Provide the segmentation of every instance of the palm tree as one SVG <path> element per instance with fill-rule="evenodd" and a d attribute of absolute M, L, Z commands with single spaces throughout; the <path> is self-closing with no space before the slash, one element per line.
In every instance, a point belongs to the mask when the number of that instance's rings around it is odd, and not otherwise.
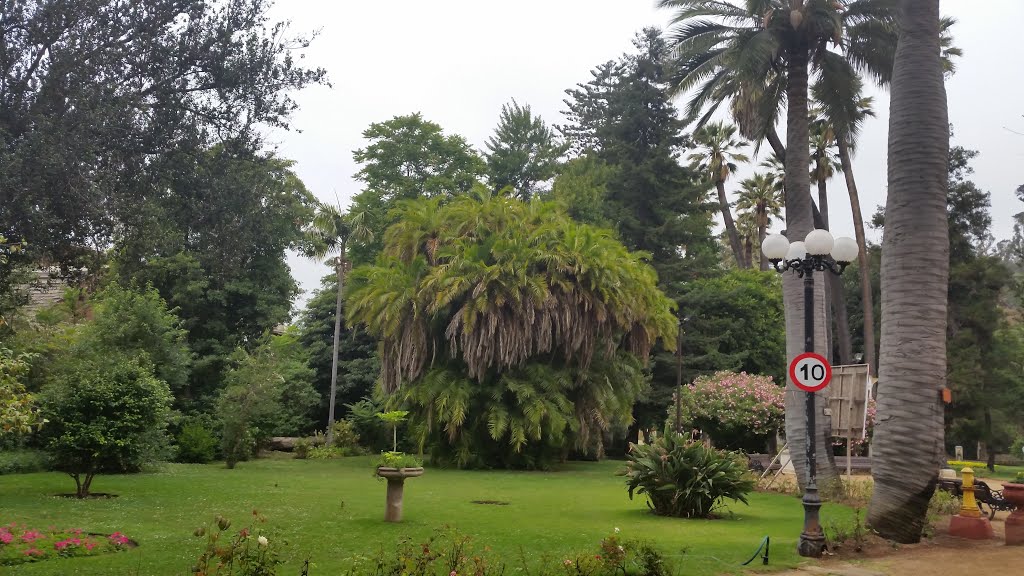
<path fill-rule="evenodd" d="M 365 225 L 365 212 L 344 214 L 339 208 L 319 201 L 316 205 L 314 217 L 307 231 L 308 241 L 306 251 L 307 255 L 318 260 L 329 257 L 328 263 L 334 267 L 337 279 L 337 295 L 333 344 L 332 375 L 330 389 L 327 428 L 327 444 L 333 443 L 333 430 L 338 373 L 339 349 L 342 315 L 342 305 L 345 275 L 352 265 L 346 258 L 349 238 L 369 240 L 372 234 Z"/>
<path fill-rule="evenodd" d="M 736 163 L 749 161 L 748 157 L 740 152 L 747 144 L 741 140 L 735 138 L 737 127 L 719 122 L 703 126 L 693 134 L 693 139 L 700 151 L 689 155 L 692 167 L 700 172 L 707 182 L 715 186 L 724 223 L 731 247 L 739 268 L 747 268 L 751 264 L 744 258 L 742 248 L 725 191 L 725 182 L 737 169 Z"/>
<path fill-rule="evenodd" d="M 770 118 L 784 99 L 786 108 L 786 148 L 773 144 L 777 154 L 785 156 L 786 170 L 785 186 L 786 230 L 791 238 L 802 238 L 815 227 L 810 192 L 808 94 L 812 68 L 816 78 L 833 73 L 835 60 L 852 63 L 858 70 L 873 72 L 880 65 L 874 57 L 879 47 L 850 40 L 854 38 L 875 39 L 872 27 L 886 29 L 892 18 L 892 0 L 748 0 L 743 7 L 716 0 L 659 0 L 659 7 L 676 9 L 668 35 L 674 58 L 673 87 L 678 92 L 698 90 L 687 106 L 690 117 L 697 117 L 706 107 L 715 107 L 737 94 L 749 93 L 762 118 Z M 802 283 L 793 275 L 783 277 L 786 316 L 787 355 L 792 358 L 804 350 L 803 303 Z M 799 475 L 803 480 L 806 461 L 804 406 L 798 394 L 787 394 L 786 433 Z M 827 418 L 821 418 L 821 430 L 816 433 L 817 453 L 826 457 L 820 472 L 822 486 L 838 479 L 827 437 Z M 815 317 L 816 350 L 826 349 L 824 316 Z M 815 292 L 816 310 L 824 309 L 825 292 L 818 287 Z M 759 122 L 766 135 L 773 122 L 763 119 Z M 842 53 L 829 51 L 829 44 L 837 45 Z"/>
<path fill-rule="evenodd" d="M 949 259 L 947 208 L 948 117 L 940 36 L 939 0 L 902 0 L 899 11 L 899 40 L 891 86 L 888 158 L 888 186 L 881 268 L 882 295 L 881 346 L 877 408 L 880 418 L 874 428 L 872 470 L 875 488 L 869 507 L 868 522 L 882 537 L 904 543 L 919 541 L 944 448 L 943 413 L 939 395 L 946 382 L 946 336 Z"/>
<path fill-rule="evenodd" d="M 782 188 L 781 181 L 776 179 L 771 173 L 756 173 L 753 177 L 745 179 L 740 183 L 741 187 L 736 205 L 737 209 L 753 215 L 757 233 L 757 247 L 758 251 L 766 235 L 767 229 L 771 222 L 771 217 L 780 217 L 783 204 Z M 760 258 L 760 270 L 764 271 L 768 269 L 768 259 Z"/>

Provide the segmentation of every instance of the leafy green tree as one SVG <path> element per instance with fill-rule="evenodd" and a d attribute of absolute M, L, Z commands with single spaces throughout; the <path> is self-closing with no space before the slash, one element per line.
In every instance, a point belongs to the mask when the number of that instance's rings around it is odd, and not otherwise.
<path fill-rule="evenodd" d="M 309 430 L 312 410 L 318 403 L 318 397 L 312 385 L 314 374 L 308 363 L 308 354 L 302 346 L 295 328 L 290 328 L 283 334 L 270 337 L 250 353 L 243 350 L 237 351 L 233 359 L 233 365 L 225 376 L 225 386 L 218 399 L 217 412 L 222 424 L 222 448 L 228 468 L 233 468 L 238 461 L 247 459 L 259 445 L 272 436 L 291 436 Z"/>
<path fill-rule="evenodd" d="M 134 286 L 123 288 L 116 284 L 110 284 L 94 296 L 92 303 L 92 320 L 83 326 L 84 331 L 79 340 L 84 345 L 112 353 L 143 354 L 153 367 L 155 376 L 169 385 L 172 393 L 180 393 L 187 386 L 191 364 L 191 356 L 186 342 L 187 332 L 180 327 L 181 322 L 174 312 L 170 311 L 158 292 L 152 287 L 141 288 Z"/>
<path fill-rule="evenodd" d="M 164 456 L 168 446 L 166 429 L 170 412 L 171 396 L 167 384 L 154 376 L 152 366 L 143 359 L 108 352 L 78 355 L 69 359 L 57 377 L 50 382 L 41 394 L 42 412 L 48 421 L 42 432 L 56 468 L 69 474 L 76 481 L 76 497 L 89 497 L 94 477 L 99 473 L 136 470 L 144 464 Z"/>
<path fill-rule="evenodd" d="M 569 160 L 563 167 L 561 172 L 556 178 L 552 187 L 551 199 L 560 205 L 575 221 L 604 228 L 614 228 L 614 220 L 608 212 L 606 204 L 609 193 L 608 187 L 616 169 L 593 155 L 588 155 Z"/>
<path fill-rule="evenodd" d="M 305 247 L 304 226 L 313 216 L 314 199 L 291 169 L 291 163 L 271 156 L 252 155 L 245 151 L 223 146 L 195 155 L 183 152 L 174 156 L 180 169 L 166 181 L 168 193 L 140 206 L 137 225 L 126 231 L 117 248 L 114 268 L 122 284 L 152 285 L 181 318 L 189 346 L 195 355 L 190 382 L 177 396 L 179 407 L 189 410 L 202 408 L 204 399 L 212 399 L 220 388 L 227 359 L 238 346 L 254 346 L 265 332 L 286 321 L 298 289 L 287 264 L 287 250 Z"/>
<path fill-rule="evenodd" d="M 529 105 L 520 106 L 514 99 L 511 104 L 503 105 L 498 126 L 486 144 L 486 155 L 488 182 L 495 193 L 508 188 L 512 194 L 524 200 L 528 200 L 536 195 L 545 193 L 544 185 L 556 176 L 560 166 L 560 159 L 567 147 L 559 142 L 556 135 L 539 116 L 534 116 Z"/>
<path fill-rule="evenodd" d="M 487 165 L 461 135 L 445 135 L 439 125 L 424 119 L 419 112 L 370 125 L 362 134 L 368 145 L 353 152 L 353 159 L 362 166 L 355 178 L 364 184 L 364 190 L 354 197 L 350 212 L 364 214 L 364 224 L 370 233 L 367 238 L 353 244 L 351 248 L 353 259 L 357 264 L 371 262 L 382 248 L 384 232 L 395 220 L 388 214 L 400 201 L 428 197 L 450 197 L 466 193 L 474 187 L 487 172 Z"/>
<path fill-rule="evenodd" d="M 712 233 L 711 206 L 707 203 L 697 175 L 680 163 L 679 150 L 685 142 L 682 133 L 683 127 L 668 91 L 666 65 L 670 50 L 656 29 L 645 29 L 634 40 L 636 51 L 592 71 L 593 80 L 567 92 L 567 124 L 558 127 L 577 155 L 591 155 L 612 169 L 606 174 L 604 219 L 615 223 L 620 237 L 627 248 L 649 252 L 662 286 L 670 294 L 676 293 L 680 283 L 700 276 L 715 267 L 716 249 Z"/>
<path fill-rule="evenodd" d="M 348 319 L 365 324 L 369 332 L 380 339 L 381 382 L 386 393 L 397 392 L 412 412 L 411 426 L 418 427 L 421 443 L 434 438 L 441 453 L 449 453 L 461 465 L 470 464 L 469 456 L 494 457 L 492 464 L 536 465 L 544 446 L 588 448 L 616 423 L 627 422 L 637 388 L 645 381 L 640 369 L 627 379 L 622 373 L 630 363 L 612 360 L 619 349 L 644 359 L 657 339 L 676 336 L 672 304 L 656 287 L 656 277 L 641 255 L 630 253 L 606 232 L 573 222 L 551 204 L 491 196 L 485 189 L 478 197 L 462 196 L 441 207 L 437 218 L 417 221 L 432 226 L 418 231 L 396 226 L 388 230 L 383 256 L 376 265 L 356 268 L 348 298 Z"/>
<path fill-rule="evenodd" d="M 65 2 L 27 0 L 3 4 L 4 39 L 0 50 L 0 156 L 0 234 L 26 242 L 35 255 L 60 263 L 72 263 L 82 249 L 107 246 L 119 236 L 120 227 L 134 222 L 140 201 L 166 195 L 165 178 L 178 172 L 178 166 L 166 156 L 173 151 L 202 149 L 231 140 L 250 150 L 260 149 L 260 126 L 285 128 L 296 105 L 288 93 L 326 80 L 324 70 L 302 68 L 299 56 L 310 38 L 289 34 L 286 23 L 269 21 L 272 0 L 161 0 L 128 4 L 112 0 Z"/>

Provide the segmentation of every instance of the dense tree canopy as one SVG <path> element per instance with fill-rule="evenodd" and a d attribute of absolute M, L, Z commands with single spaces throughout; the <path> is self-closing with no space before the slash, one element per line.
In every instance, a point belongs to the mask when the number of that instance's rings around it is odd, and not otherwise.
<path fill-rule="evenodd" d="M 84 247 L 101 248 L 117 238 L 119 225 L 132 222 L 140 200 L 164 195 L 166 178 L 181 171 L 174 151 L 203 149 L 228 140 L 252 150 L 259 143 L 258 125 L 284 127 L 295 105 L 288 92 L 326 79 L 323 71 L 302 68 L 294 58 L 309 39 L 289 36 L 285 24 L 268 21 L 271 0 L 157 0 L 140 4 L 109 0 L 60 2 L 31 0 L 3 4 L 3 42 L 0 46 L 0 166 L 0 232 L 15 240 L 26 240 L 33 254 L 61 262 L 72 262 Z"/>
<path fill-rule="evenodd" d="M 503 105 L 499 123 L 494 134 L 486 143 L 486 154 L 488 182 L 495 192 L 508 188 L 510 193 L 524 200 L 528 200 L 535 195 L 546 191 L 545 184 L 555 176 L 560 166 L 560 158 L 567 148 L 558 141 L 553 130 L 538 116 L 534 116 L 529 105 L 519 105 L 514 99 L 511 104 Z"/>
<path fill-rule="evenodd" d="M 641 254 L 630 253 L 606 231 L 575 223 L 549 203 L 526 203 L 480 190 L 477 195 L 460 197 L 440 207 L 435 199 L 405 204 L 400 224 L 388 229 L 383 258 L 375 265 L 354 269 L 348 301 L 348 319 L 365 324 L 370 333 L 380 339 L 381 381 L 386 392 L 398 391 L 415 406 L 413 425 L 422 427 L 424 440 L 442 427 L 446 435 L 444 446 L 458 453 L 457 462 L 467 465 L 470 452 L 482 457 L 485 446 L 506 446 L 497 451 L 509 457 L 523 452 L 526 443 L 553 442 L 572 432 L 581 443 L 612 425 L 612 415 L 598 406 L 614 404 L 625 412 L 614 419 L 628 424 L 632 400 L 644 381 L 638 366 L 628 369 L 629 362 L 612 361 L 619 350 L 644 359 L 658 339 L 675 340 L 673 305 L 656 287 L 657 278 Z M 616 372 L 629 369 L 634 373 L 630 378 L 612 377 Z M 489 406 L 486 418 L 479 410 L 481 401 Z M 441 387 L 421 398 L 422 389 Z M 530 408 L 527 399 L 544 404 Z"/>

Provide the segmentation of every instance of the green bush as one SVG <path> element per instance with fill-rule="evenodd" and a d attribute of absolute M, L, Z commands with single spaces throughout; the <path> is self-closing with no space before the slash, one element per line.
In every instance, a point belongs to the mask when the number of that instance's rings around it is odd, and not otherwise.
<path fill-rule="evenodd" d="M 346 419 L 334 421 L 333 430 L 333 446 L 339 449 L 347 455 L 355 455 L 360 452 L 359 439 L 359 435 L 356 431 L 354 423 Z"/>
<path fill-rule="evenodd" d="M 48 460 L 44 452 L 36 450 L 19 449 L 8 451 L 0 451 L 0 475 L 39 472 L 48 470 Z"/>
<path fill-rule="evenodd" d="M 206 425 L 196 420 L 186 421 L 176 438 L 177 452 L 177 461 L 184 463 L 207 463 L 215 459 L 218 440 Z"/>
<path fill-rule="evenodd" d="M 344 456 L 343 451 L 339 448 L 333 446 L 322 445 L 318 446 L 314 446 L 308 450 L 308 459 L 321 460 L 339 458 Z"/>
<path fill-rule="evenodd" d="M 293 452 L 296 458 L 301 459 L 307 459 L 313 444 L 309 438 L 298 438 L 293 445 Z"/>
<path fill-rule="evenodd" d="M 167 383 L 154 377 L 152 365 L 143 357 L 135 358 L 105 356 L 81 359 L 71 364 L 59 378 L 44 389 L 42 396 L 43 415 L 49 420 L 43 431 L 47 448 L 57 469 L 68 473 L 77 483 L 76 495 L 81 498 L 88 496 L 94 476 L 100 472 L 119 472 L 137 470 L 143 465 L 166 456 L 167 446 L 166 426 L 170 410 L 171 396 Z"/>
<path fill-rule="evenodd" d="M 681 434 L 672 433 L 664 436 L 649 445 L 631 445 L 626 468 L 621 474 L 625 476 L 630 499 L 635 493 L 647 495 L 651 509 L 658 515 L 680 517 L 708 517 L 724 498 L 747 503 L 746 495 L 754 489 L 754 482 L 748 473 L 745 459 L 739 454 L 714 449 L 690 440 Z"/>

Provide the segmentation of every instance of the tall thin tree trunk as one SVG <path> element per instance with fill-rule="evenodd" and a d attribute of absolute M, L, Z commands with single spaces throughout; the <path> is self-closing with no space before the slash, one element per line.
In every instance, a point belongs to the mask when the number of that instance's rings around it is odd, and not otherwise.
<path fill-rule="evenodd" d="M 340 334 L 341 330 L 343 289 L 344 283 L 344 243 L 342 243 L 341 255 L 336 259 L 337 290 L 333 344 L 332 373 L 329 398 L 329 411 L 327 425 L 327 445 L 333 445 L 333 427 L 335 419 L 335 409 L 338 373 Z"/>
<path fill-rule="evenodd" d="M 786 175 L 785 179 L 786 235 L 792 241 L 802 240 L 814 227 L 809 171 L 808 70 L 808 54 L 805 49 L 788 54 Z M 805 439 L 806 425 L 804 395 L 792 382 L 788 380 L 785 397 L 786 435 L 799 484 L 803 486 L 807 478 L 806 444 Z M 803 281 L 793 274 L 785 274 L 783 281 L 787 358 L 791 359 L 804 352 L 804 308 Z M 823 408 L 827 406 L 827 393 L 818 393 L 816 398 L 817 430 L 814 435 L 816 443 L 818 486 L 825 489 L 839 480 L 829 436 L 831 425 L 830 418 L 824 416 Z M 815 285 L 815 349 L 820 352 L 826 351 L 824 315 L 825 295 L 824 282 L 818 281 Z"/>
<path fill-rule="evenodd" d="M 830 329 L 829 334 L 833 334 L 831 329 L 833 318 L 835 323 L 835 341 L 837 345 L 840 364 L 850 364 L 852 357 L 852 346 L 848 315 L 845 300 L 845 292 L 841 278 L 827 273 L 825 276 L 829 292 L 828 297 L 831 314 L 827 314 L 826 323 Z M 817 181 L 821 227 L 830 231 L 827 191 L 827 180 L 818 176 Z M 833 341 L 828 343 L 830 356 L 833 350 Z M 819 160 L 817 173 L 821 173 Z"/>
<path fill-rule="evenodd" d="M 939 41 L 939 0 L 901 0 L 899 7 L 899 37 L 891 89 L 888 152 L 888 186 L 881 268 L 882 293 L 879 389 L 873 441 L 872 472 L 875 486 L 868 513 L 868 522 L 882 537 L 904 543 L 919 542 L 944 449 L 943 410 L 939 395 L 946 382 L 946 343 L 949 248 L 947 214 L 948 114 Z"/>
<path fill-rule="evenodd" d="M 860 279 L 864 326 L 863 327 L 864 359 L 872 374 L 877 374 L 878 367 L 876 357 L 874 308 L 872 287 L 864 226 L 859 198 L 859 194 L 852 166 L 851 152 L 848 143 L 844 137 L 837 138 L 840 157 L 850 199 L 856 240 L 859 246 L 858 261 L 858 268 Z"/>
<path fill-rule="evenodd" d="M 758 244 L 759 250 L 762 246 L 767 233 L 767 229 L 766 216 L 763 210 L 759 210 L 758 217 L 758 237 L 759 239 Z M 759 254 L 759 269 L 766 272 L 769 268 L 769 264 L 768 259 L 761 254 Z"/>
<path fill-rule="evenodd" d="M 749 267 L 743 255 L 743 248 L 732 216 L 723 181 L 720 180 L 716 182 L 716 188 L 724 223 L 733 253 L 736 260 L 738 268 L 743 269 Z"/>

